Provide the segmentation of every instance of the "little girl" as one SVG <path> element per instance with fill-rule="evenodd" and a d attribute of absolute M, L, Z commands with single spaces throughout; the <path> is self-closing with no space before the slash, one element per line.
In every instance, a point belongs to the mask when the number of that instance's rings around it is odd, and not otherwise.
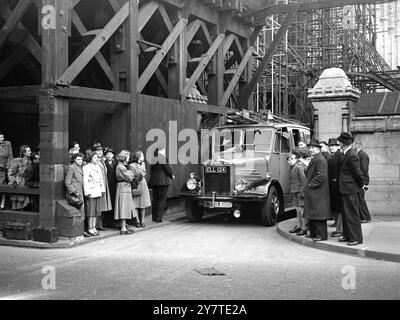
<path fill-rule="evenodd" d="M 302 156 L 300 150 L 294 149 L 288 158 L 289 167 L 290 191 L 294 200 L 295 205 L 297 214 L 297 224 L 288 232 L 293 233 L 300 236 L 307 234 L 307 230 L 306 221 L 304 217 L 304 187 L 306 182 L 305 171 L 304 167 L 299 161 Z"/>

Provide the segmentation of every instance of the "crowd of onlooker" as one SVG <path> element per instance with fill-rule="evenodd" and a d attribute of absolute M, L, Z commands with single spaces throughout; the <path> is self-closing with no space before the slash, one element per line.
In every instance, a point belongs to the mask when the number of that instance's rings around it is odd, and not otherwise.
<path fill-rule="evenodd" d="M 134 233 L 129 228 L 127 220 L 132 221 L 136 228 L 145 228 L 145 220 L 146 208 L 152 207 L 152 220 L 156 223 L 162 222 L 164 212 L 166 208 L 167 193 L 170 182 L 175 177 L 166 157 L 165 147 L 157 149 L 154 155 L 156 159 L 155 164 L 150 166 L 150 174 L 149 185 L 153 192 L 153 203 L 151 200 L 149 188 L 147 182 L 147 173 L 144 154 L 140 151 L 132 152 L 123 150 L 116 154 L 112 148 L 103 148 L 101 143 L 96 143 L 83 154 L 77 141 L 73 143 L 69 151 L 70 163 L 65 175 L 66 198 L 69 204 L 79 210 L 86 226 L 84 236 L 89 237 L 99 235 L 99 231 L 118 225 L 121 235 Z M 19 158 L 13 158 L 12 146 L 10 142 L 5 140 L 4 134 L 0 131 L 0 184 L 16 187 L 40 188 L 40 171 L 39 167 L 40 155 L 39 147 L 34 153 L 28 145 L 21 146 Z M 14 210 L 39 211 L 39 195 L 9 194 L 10 208 Z M 6 206 L 6 194 L 2 193 L 0 197 L 0 209 L 4 210 Z"/>
<path fill-rule="evenodd" d="M 87 227 L 84 235 L 87 237 L 99 235 L 99 231 L 105 230 L 109 227 L 115 226 L 115 222 L 118 221 L 121 229 L 121 235 L 130 234 L 134 232 L 128 228 L 127 221 L 132 220 L 136 228 L 145 228 L 145 210 L 152 205 L 152 220 L 156 223 L 162 222 L 164 210 L 166 206 L 167 192 L 170 180 L 175 178 L 165 155 L 165 148 L 159 148 L 154 155 L 157 159 L 156 164 L 150 166 L 150 178 L 149 183 L 153 193 L 153 204 L 151 201 L 149 189 L 146 178 L 147 174 L 144 155 L 142 151 L 131 152 L 127 150 L 123 150 L 116 154 L 112 148 L 103 148 L 100 143 L 96 143 L 84 154 L 80 152 L 79 144 L 75 141 L 69 152 L 72 164 L 68 167 L 65 183 L 67 190 L 67 199 L 70 204 L 78 208 L 85 219 Z M 159 197 L 161 189 L 162 197 Z"/>
<path fill-rule="evenodd" d="M 39 171 L 40 151 L 38 147 L 33 153 L 29 145 L 22 145 L 19 150 L 19 157 L 13 158 L 12 146 L 10 142 L 5 140 L 5 136 L 4 133 L 0 132 L 0 185 L 9 185 L 15 188 L 24 186 L 35 189 L 39 188 Z M 28 195 L 16 194 L 14 195 L 10 195 L 11 209 L 14 210 L 21 210 L 28 209 L 32 211 L 39 211 L 39 197 L 36 195 Z M 6 194 L 0 194 L 0 210 L 4 210 L 6 203 Z"/>
<path fill-rule="evenodd" d="M 365 199 L 365 193 L 368 189 L 369 179 L 368 169 L 369 165 L 369 157 L 362 149 L 362 144 L 359 140 L 355 141 L 350 133 L 343 133 L 337 138 L 331 138 L 328 143 L 312 139 L 308 145 L 301 144 L 292 151 L 288 158 L 290 169 L 289 175 L 292 195 L 296 204 L 297 216 L 297 223 L 289 232 L 301 236 L 305 236 L 316 241 L 328 240 L 327 221 L 333 218 L 336 229 L 331 236 L 338 237 L 338 242 L 346 242 L 352 246 L 363 243 L 361 223 L 368 223 L 371 219 Z"/>

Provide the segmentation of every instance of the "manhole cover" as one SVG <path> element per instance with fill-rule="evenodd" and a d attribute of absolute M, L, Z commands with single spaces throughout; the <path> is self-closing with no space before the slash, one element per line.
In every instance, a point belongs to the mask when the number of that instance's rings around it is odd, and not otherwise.
<path fill-rule="evenodd" d="M 203 269 L 196 269 L 195 271 L 203 275 L 210 276 L 223 276 L 227 275 L 223 273 L 214 268 L 205 268 Z"/>

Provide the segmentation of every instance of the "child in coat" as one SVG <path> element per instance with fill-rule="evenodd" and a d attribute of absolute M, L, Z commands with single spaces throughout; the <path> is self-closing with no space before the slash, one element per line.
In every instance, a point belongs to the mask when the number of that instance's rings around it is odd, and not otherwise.
<path fill-rule="evenodd" d="M 297 224 L 288 232 L 292 233 L 296 233 L 298 235 L 303 235 L 307 234 L 307 222 L 304 216 L 304 187 L 306 182 L 305 171 L 305 167 L 301 161 L 302 155 L 301 150 L 294 149 L 288 157 L 289 169 L 290 191 L 294 200 L 295 205 L 297 214 Z"/>

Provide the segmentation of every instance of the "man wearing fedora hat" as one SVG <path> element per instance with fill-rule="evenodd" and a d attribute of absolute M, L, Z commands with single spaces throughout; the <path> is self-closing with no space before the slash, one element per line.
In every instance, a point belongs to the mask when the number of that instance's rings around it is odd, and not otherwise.
<path fill-rule="evenodd" d="M 321 146 L 318 140 L 312 139 L 308 146 L 313 157 L 306 171 L 306 184 L 304 190 L 304 206 L 305 218 L 309 220 L 309 226 L 310 234 L 306 237 L 311 237 L 315 241 L 322 241 L 327 240 L 328 236 L 327 231 L 327 221 L 330 217 L 329 193 L 327 161 L 321 152 Z"/>
<path fill-rule="evenodd" d="M 344 155 L 340 165 L 339 184 L 339 190 L 342 196 L 342 209 L 343 231 L 343 237 L 339 237 L 339 242 L 348 242 L 348 245 L 352 246 L 363 243 L 360 215 L 359 217 L 359 206 L 360 194 L 363 183 L 362 172 L 361 174 L 359 157 L 352 148 L 352 143 L 354 142 L 354 138 L 348 133 L 344 132 L 337 138 L 343 151 Z"/>
<path fill-rule="evenodd" d="M 339 180 L 340 164 L 342 160 L 343 156 L 342 152 L 339 149 L 339 143 L 336 138 L 331 138 L 328 143 L 331 153 L 331 155 L 328 161 L 328 174 L 329 182 L 330 204 L 331 210 L 334 216 L 335 220 L 336 231 L 332 233 L 332 237 L 339 237 L 343 235 L 342 214 L 341 216 L 342 204 L 342 198 L 339 189 Z"/>

